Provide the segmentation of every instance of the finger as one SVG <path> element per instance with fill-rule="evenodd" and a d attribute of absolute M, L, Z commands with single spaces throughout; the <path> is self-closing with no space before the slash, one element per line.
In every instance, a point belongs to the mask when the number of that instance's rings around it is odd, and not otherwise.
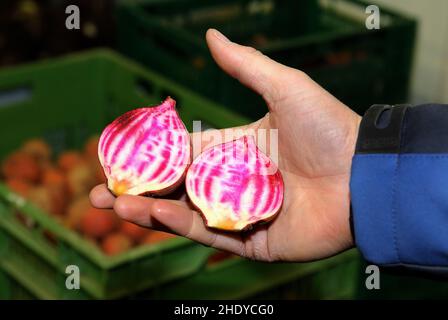
<path fill-rule="evenodd" d="M 123 219 L 137 224 L 143 226 L 153 228 L 153 222 L 151 218 L 150 209 L 155 199 L 147 197 L 128 195 L 122 195 L 117 198 L 113 207 L 115 212 Z"/>
<path fill-rule="evenodd" d="M 147 197 L 139 196 L 127 195 L 123 195 L 118 197 L 114 205 L 114 211 L 123 219 L 139 225 L 143 227 L 147 227 L 163 231 L 169 231 L 166 227 L 162 225 L 156 220 L 152 218 L 151 213 L 151 209 L 156 199 Z M 182 206 L 189 207 L 185 201 L 169 200 L 163 200 L 168 201 L 178 202 Z"/>
<path fill-rule="evenodd" d="M 92 205 L 97 208 L 108 209 L 113 207 L 116 198 L 115 197 L 108 189 L 105 184 L 101 184 L 92 189 L 89 195 L 90 199 Z"/>
<path fill-rule="evenodd" d="M 168 201 L 158 199 L 153 204 L 151 211 L 152 217 L 171 230 L 175 233 L 193 240 L 215 248 L 232 252 L 240 255 L 244 255 L 244 244 L 239 234 L 226 233 L 211 229 L 206 226 L 199 213 L 190 209 L 184 204 L 178 202 Z"/>
<path fill-rule="evenodd" d="M 122 218 L 129 221 L 147 227 L 159 229 L 158 223 L 165 227 L 164 231 L 167 230 L 171 232 L 188 238 L 206 245 L 233 252 L 240 255 L 243 255 L 243 244 L 239 235 L 226 234 L 222 234 L 209 230 L 204 224 L 201 218 L 197 212 L 191 210 L 185 202 L 170 200 L 166 200 L 135 196 L 124 195 L 117 198 L 114 207 L 115 212 Z"/>
<path fill-rule="evenodd" d="M 289 80 L 301 73 L 298 70 L 292 69 L 274 61 L 253 48 L 233 43 L 218 31 L 213 29 L 207 31 L 206 38 L 209 48 L 214 59 L 221 68 L 231 76 L 237 79 L 243 84 L 249 87 L 262 96 L 270 108 L 274 105 L 276 101 L 280 100 L 284 94 L 288 92 L 288 85 L 297 82 Z"/>

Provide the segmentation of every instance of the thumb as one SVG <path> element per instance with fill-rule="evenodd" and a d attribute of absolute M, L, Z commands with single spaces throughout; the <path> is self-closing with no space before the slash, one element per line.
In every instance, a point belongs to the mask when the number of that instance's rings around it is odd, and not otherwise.
<path fill-rule="evenodd" d="M 271 110 L 274 108 L 276 102 L 282 99 L 289 90 L 289 86 L 297 85 L 297 81 L 303 74 L 297 70 L 283 65 L 269 58 L 254 48 L 240 45 L 232 42 L 217 30 L 213 29 L 208 29 L 206 36 L 207 43 L 214 59 L 223 70 L 246 86 L 250 88 L 262 96 Z"/>

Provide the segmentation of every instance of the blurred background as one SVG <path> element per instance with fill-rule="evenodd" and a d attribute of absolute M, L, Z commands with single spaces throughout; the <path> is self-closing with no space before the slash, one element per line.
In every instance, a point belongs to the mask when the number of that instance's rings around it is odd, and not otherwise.
<path fill-rule="evenodd" d="M 0 3 L 0 154 L 0 299 L 173 299 L 177 298 L 210 299 L 272 298 L 277 299 L 357 299 L 444 298 L 448 296 L 448 284 L 429 279 L 381 272 L 381 290 L 366 290 L 365 264 L 356 249 L 323 261 L 301 264 L 268 264 L 249 261 L 160 232 L 150 231 L 122 221 L 111 212 L 91 208 L 88 199 L 89 189 L 105 180 L 96 153 L 99 134 L 106 124 L 125 111 L 142 105 L 157 104 L 169 95 L 176 99 L 181 117 L 190 131 L 194 120 L 201 120 L 203 129 L 242 125 L 262 116 L 267 112 L 261 99 L 219 70 L 210 57 L 204 39 L 205 32 L 210 26 L 218 29 L 235 41 L 255 47 L 279 62 L 302 70 L 361 115 L 373 103 L 394 103 L 446 102 L 448 98 L 448 2 L 441 0 L 360 1 L 356 0 L 133 0 L 124 1 L 4 0 Z M 376 4 L 380 9 L 380 29 L 366 29 L 366 6 Z M 79 7 L 79 29 L 67 29 L 67 19 L 73 22 L 75 11 L 66 11 L 69 4 Z M 77 269 L 80 274 L 80 289 L 76 286 Z"/>

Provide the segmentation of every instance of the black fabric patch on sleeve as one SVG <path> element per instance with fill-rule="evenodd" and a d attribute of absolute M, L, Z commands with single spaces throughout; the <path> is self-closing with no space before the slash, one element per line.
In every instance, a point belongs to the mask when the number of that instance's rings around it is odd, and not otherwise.
<path fill-rule="evenodd" d="M 368 109 L 361 122 L 356 149 L 356 154 L 377 153 L 399 153 L 403 154 L 408 153 L 448 153 L 448 105 L 440 104 L 423 104 L 418 106 L 400 105 L 393 106 L 387 105 L 374 105 Z"/>
<path fill-rule="evenodd" d="M 359 131 L 356 149 L 356 153 L 360 154 L 365 153 L 399 153 L 401 145 L 401 135 L 405 114 L 409 106 L 407 105 L 398 105 L 394 106 L 386 105 L 374 105 L 368 109 L 362 120 Z"/>

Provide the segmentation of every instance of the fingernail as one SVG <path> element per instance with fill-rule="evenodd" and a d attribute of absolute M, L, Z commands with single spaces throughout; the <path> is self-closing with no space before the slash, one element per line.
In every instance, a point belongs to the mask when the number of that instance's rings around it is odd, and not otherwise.
<path fill-rule="evenodd" d="M 216 38 L 217 38 L 222 41 L 226 42 L 230 42 L 230 40 L 224 35 L 220 32 L 218 30 L 214 29 L 213 31 Z"/>

